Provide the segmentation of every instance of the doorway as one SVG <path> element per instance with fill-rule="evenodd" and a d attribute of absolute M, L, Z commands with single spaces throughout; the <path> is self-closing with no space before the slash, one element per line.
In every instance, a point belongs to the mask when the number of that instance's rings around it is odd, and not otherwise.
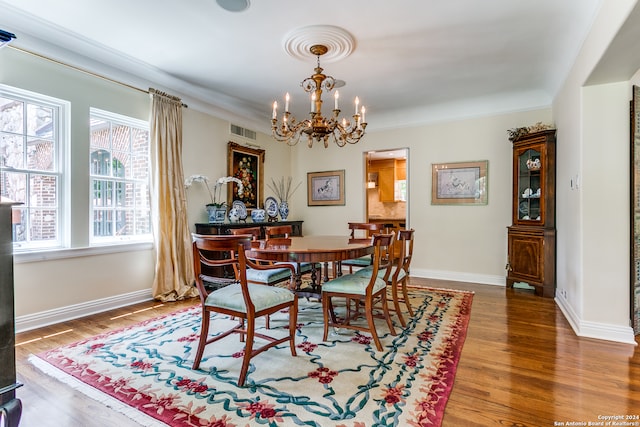
<path fill-rule="evenodd" d="M 395 230 L 407 228 L 409 221 L 408 215 L 409 193 L 409 148 L 394 149 L 369 151 L 364 153 L 365 166 L 365 182 L 366 218 L 367 222 L 382 223 Z"/>

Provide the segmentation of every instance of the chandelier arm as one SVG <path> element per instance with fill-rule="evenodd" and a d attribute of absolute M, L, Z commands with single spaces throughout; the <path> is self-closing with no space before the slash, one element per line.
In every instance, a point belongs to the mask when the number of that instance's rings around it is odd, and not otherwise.
<path fill-rule="evenodd" d="M 305 120 L 297 123 L 295 123 L 295 118 L 291 120 L 292 124 L 288 126 L 282 125 L 278 126 L 277 118 L 272 120 L 272 134 L 275 139 L 280 142 L 285 142 L 289 145 L 292 146 L 296 145 L 299 141 L 304 129 L 311 125 L 309 120 Z"/>

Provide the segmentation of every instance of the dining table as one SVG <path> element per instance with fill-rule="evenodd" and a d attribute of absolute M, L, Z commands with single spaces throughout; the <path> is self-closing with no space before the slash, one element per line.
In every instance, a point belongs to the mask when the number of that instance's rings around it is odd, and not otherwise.
<path fill-rule="evenodd" d="M 260 240 L 253 242 L 252 247 L 246 251 L 246 257 L 260 261 L 277 262 L 312 263 L 311 284 L 303 289 L 300 268 L 296 269 L 296 276 L 290 288 L 302 297 L 321 297 L 321 283 L 329 280 L 329 264 L 336 267 L 335 275 L 341 275 L 341 261 L 373 254 L 374 248 L 370 239 L 353 239 L 346 235 L 312 235 L 280 239 Z M 322 266 L 318 276 L 317 265 Z"/>

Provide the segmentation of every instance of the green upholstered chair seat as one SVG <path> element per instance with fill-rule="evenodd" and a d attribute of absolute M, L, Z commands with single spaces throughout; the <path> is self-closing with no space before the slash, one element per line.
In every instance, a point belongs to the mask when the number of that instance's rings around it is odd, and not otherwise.
<path fill-rule="evenodd" d="M 252 269 L 247 269 L 246 272 L 248 282 L 257 283 L 261 283 L 272 284 L 280 282 L 289 279 L 291 276 L 291 270 L 283 267 L 284 268 L 277 268 L 264 270 Z"/>
<path fill-rule="evenodd" d="M 359 258 L 351 259 L 342 261 L 343 266 L 344 265 L 359 266 L 363 267 L 370 266 L 372 263 L 372 259 L 371 255 L 366 255 Z"/>
<path fill-rule="evenodd" d="M 322 285 L 322 292 L 342 293 L 346 293 L 364 295 L 366 294 L 366 288 L 369 284 L 370 278 L 365 275 L 347 274 L 334 279 Z M 386 282 L 379 276 L 375 281 L 372 292 L 374 293 L 386 287 Z"/>
<path fill-rule="evenodd" d="M 286 302 L 292 301 L 296 297 L 292 292 L 287 289 L 263 285 L 253 284 L 247 284 L 249 293 L 257 312 Z M 206 298 L 205 305 L 211 307 L 225 308 L 236 311 L 246 313 L 246 307 L 242 293 L 241 285 L 238 282 L 212 292 Z"/>
<path fill-rule="evenodd" d="M 301 274 L 310 272 L 312 269 L 312 263 L 308 262 L 304 262 L 300 263 L 300 271 L 298 272 L 298 263 L 292 262 L 277 262 L 274 264 L 278 265 L 283 264 L 292 265 L 297 270 L 295 271 Z"/>
<path fill-rule="evenodd" d="M 368 276 L 370 275 L 373 269 L 373 266 L 369 266 L 359 270 L 353 274 Z M 406 272 L 402 268 L 398 274 L 398 280 L 402 279 L 406 276 Z M 393 265 L 391 271 L 389 275 L 389 281 L 396 272 L 397 266 Z M 385 269 L 378 270 L 378 277 L 382 278 L 385 273 Z"/>

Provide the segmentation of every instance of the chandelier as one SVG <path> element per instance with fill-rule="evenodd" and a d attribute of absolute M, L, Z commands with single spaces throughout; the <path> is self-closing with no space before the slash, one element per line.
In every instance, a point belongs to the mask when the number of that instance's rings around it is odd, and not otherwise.
<path fill-rule="evenodd" d="M 272 134 L 277 141 L 286 143 L 291 146 L 296 145 L 299 141 L 302 135 L 306 135 L 309 148 L 313 147 L 313 143 L 322 141 L 327 149 L 330 136 L 340 148 L 348 144 L 356 144 L 364 135 L 367 124 L 365 120 L 365 109 L 363 105 L 359 111 L 359 98 L 355 97 L 355 112 L 351 120 L 345 118 L 339 119 L 339 92 L 335 90 L 333 115 L 327 118 L 322 115 L 322 97 L 323 89 L 329 92 L 335 87 L 336 81 L 333 77 L 323 74 L 320 65 L 320 56 L 327 52 L 328 48 L 323 45 L 314 45 L 308 50 L 317 57 L 317 65 L 312 76 L 302 81 L 301 85 L 306 93 L 311 93 L 310 118 L 299 122 L 289 111 L 289 92 L 285 96 L 285 106 L 281 121 L 278 120 L 277 113 L 278 105 L 276 100 L 273 104 L 272 123 Z"/>

